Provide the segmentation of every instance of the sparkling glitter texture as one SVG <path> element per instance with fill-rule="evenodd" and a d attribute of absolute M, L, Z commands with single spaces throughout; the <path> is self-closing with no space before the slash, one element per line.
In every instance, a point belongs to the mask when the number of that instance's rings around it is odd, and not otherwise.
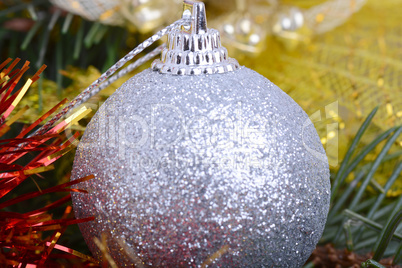
<path fill-rule="evenodd" d="M 191 76 L 177 76 L 159 73 L 148 69 L 130 79 L 111 96 L 99 110 L 88 126 L 77 151 L 73 169 L 73 180 L 91 174 L 97 176 L 93 180 L 80 184 L 78 188 L 89 190 L 89 194 L 74 194 L 73 201 L 76 216 L 80 218 L 95 215 L 95 222 L 81 224 L 80 227 L 92 252 L 100 258 L 101 254 L 93 242 L 93 237 L 106 233 L 111 255 L 119 266 L 129 266 L 140 262 L 147 267 L 301 267 L 308 258 L 322 234 L 329 208 L 330 188 L 328 162 L 318 136 L 306 113 L 287 95 L 264 77 L 247 68 L 243 67 L 236 71 L 223 74 Z"/>

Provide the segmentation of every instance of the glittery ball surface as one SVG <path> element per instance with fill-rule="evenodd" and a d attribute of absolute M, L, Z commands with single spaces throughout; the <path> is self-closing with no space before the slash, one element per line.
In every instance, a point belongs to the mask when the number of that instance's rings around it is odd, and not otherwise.
<path fill-rule="evenodd" d="M 89 194 L 73 193 L 74 212 L 78 218 L 95 216 L 95 221 L 79 225 L 91 251 L 99 259 L 102 255 L 92 239 L 106 234 L 110 254 L 119 267 L 251 267 L 301 267 L 311 254 L 323 232 L 329 207 L 330 189 L 328 162 L 318 136 L 306 113 L 284 92 L 264 77 L 247 68 L 243 67 L 236 71 L 223 74 L 192 76 L 176 76 L 155 72 L 149 69 L 133 77 L 117 90 L 100 108 L 89 124 L 79 145 L 73 167 L 72 180 L 92 174 L 96 177 L 76 187 L 87 190 Z"/>

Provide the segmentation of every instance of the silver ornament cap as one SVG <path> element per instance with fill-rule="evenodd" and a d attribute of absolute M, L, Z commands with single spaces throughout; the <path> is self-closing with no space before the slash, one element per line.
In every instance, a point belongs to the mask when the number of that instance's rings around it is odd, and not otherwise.
<path fill-rule="evenodd" d="M 152 66 L 153 70 L 157 70 L 161 73 L 168 73 L 176 75 L 196 75 L 205 74 L 224 73 L 233 71 L 239 69 L 239 63 L 234 59 L 228 57 L 227 49 L 221 45 L 220 33 L 214 29 L 208 29 L 205 10 L 205 6 L 203 2 L 185 0 L 184 4 L 183 19 L 191 20 L 191 24 L 183 26 L 181 28 L 172 30 L 169 34 L 168 39 L 167 46 L 162 52 L 161 59 L 153 62 Z"/>

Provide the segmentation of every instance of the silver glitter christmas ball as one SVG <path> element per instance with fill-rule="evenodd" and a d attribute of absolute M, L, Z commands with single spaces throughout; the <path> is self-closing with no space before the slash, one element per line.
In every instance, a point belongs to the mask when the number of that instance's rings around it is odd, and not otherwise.
<path fill-rule="evenodd" d="M 99 258 L 102 254 L 92 239 L 106 234 L 110 254 L 119 266 L 142 265 L 146 267 L 299 267 L 304 264 L 322 235 L 329 207 L 330 187 L 328 162 L 318 136 L 306 113 L 284 92 L 264 77 L 245 67 L 232 72 L 184 76 L 164 74 L 148 69 L 130 79 L 105 102 L 90 122 L 78 147 L 72 173 L 73 180 L 92 174 L 96 177 L 76 187 L 87 190 L 88 194 L 74 193 L 73 200 L 76 216 L 80 218 L 95 216 L 95 221 L 80 224 L 80 228 L 92 252 Z"/>

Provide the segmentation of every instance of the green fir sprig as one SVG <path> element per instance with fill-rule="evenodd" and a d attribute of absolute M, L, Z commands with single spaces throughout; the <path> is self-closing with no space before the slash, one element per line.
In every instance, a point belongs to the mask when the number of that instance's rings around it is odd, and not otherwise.
<path fill-rule="evenodd" d="M 402 196 L 395 198 L 387 197 L 387 193 L 395 182 L 401 179 L 402 165 L 401 157 L 402 151 L 397 142 L 402 132 L 402 126 L 392 128 L 380 134 L 370 143 L 360 150 L 357 150 L 359 142 L 368 128 L 378 109 L 376 107 L 368 116 L 356 134 L 336 174 L 331 174 L 332 180 L 331 206 L 325 230 L 320 244 L 329 244 L 337 248 L 346 248 L 350 254 L 364 254 L 371 253 L 370 258 L 359 264 L 363 267 L 397 267 L 402 264 L 402 229 L 400 223 L 402 219 Z M 375 174 L 386 164 L 395 166 L 386 183 L 382 186 L 375 181 Z M 378 146 L 382 146 L 380 151 L 373 160 L 366 160 L 367 156 L 373 153 Z M 304 267 L 325 267 L 310 262 Z M 393 259 L 392 264 L 384 264 L 383 258 Z M 347 182 L 349 177 L 355 177 L 352 181 Z"/>

